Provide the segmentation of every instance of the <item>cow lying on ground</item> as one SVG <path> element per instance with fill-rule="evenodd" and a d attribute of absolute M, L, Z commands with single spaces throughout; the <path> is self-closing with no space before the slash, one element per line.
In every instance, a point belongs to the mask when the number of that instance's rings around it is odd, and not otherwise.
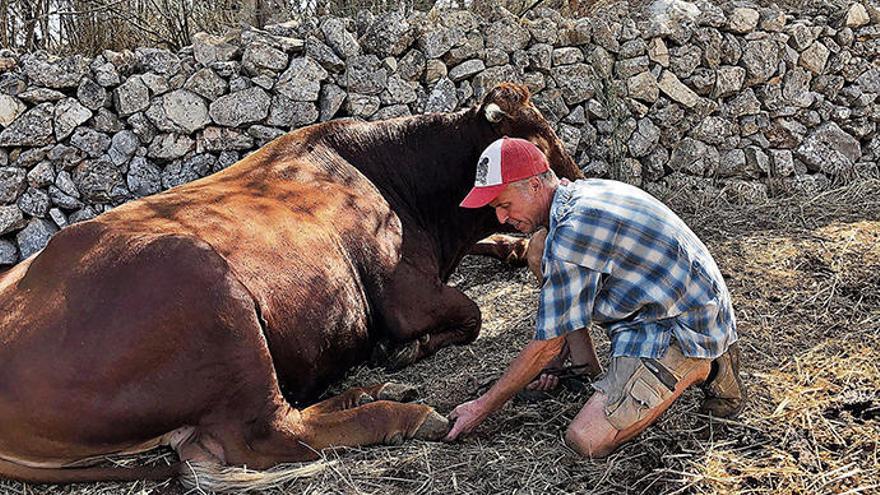
<path fill-rule="evenodd" d="M 401 367 L 447 346 L 475 340 L 482 322 L 477 304 L 444 283 L 471 245 L 499 228 L 492 209 L 466 210 L 457 205 L 472 185 L 479 151 L 503 134 L 535 141 L 560 176 L 577 176 L 578 170 L 521 86 L 502 85 L 489 92 L 480 106 L 452 114 L 434 114 L 374 123 L 334 121 L 291 132 L 220 173 L 123 206 L 59 232 L 43 251 L 0 275 L 0 476 L 38 482 L 169 477 L 179 473 L 180 467 L 130 469 L 83 467 L 103 455 L 143 451 L 163 444 L 172 446 L 184 461 L 264 469 L 284 462 L 316 459 L 318 450 L 334 445 L 365 445 L 414 438 L 437 439 L 445 433 L 446 420 L 427 406 L 394 402 L 403 392 L 397 387 L 382 385 L 351 391 L 308 407 L 293 407 L 310 402 L 352 367 L 368 359 L 377 343 L 389 342 L 391 363 Z"/>

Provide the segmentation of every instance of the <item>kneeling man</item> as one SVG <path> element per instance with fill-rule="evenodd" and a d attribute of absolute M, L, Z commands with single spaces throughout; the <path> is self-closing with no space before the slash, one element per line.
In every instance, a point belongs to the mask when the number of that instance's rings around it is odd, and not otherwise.
<path fill-rule="evenodd" d="M 611 364 L 603 377 L 592 384 L 595 391 L 566 431 L 565 440 L 572 449 L 587 457 L 604 457 L 651 425 L 689 386 L 700 384 L 705 394 L 701 411 L 725 418 L 739 414 L 746 400 L 739 376 L 739 356 L 735 320 L 727 287 L 707 248 L 673 211 L 644 191 L 621 182 L 593 179 L 570 182 L 557 179 L 540 150 L 528 141 L 504 137 L 490 145 L 479 158 L 475 186 L 460 205 L 466 208 L 493 207 L 500 223 L 508 223 L 523 233 L 535 233 L 529 247 L 529 265 L 542 283 L 534 337 L 490 390 L 476 400 L 460 404 L 450 415 L 456 422 L 446 438 L 450 441 L 469 432 L 531 382 L 566 348 L 575 364 L 598 374 L 600 368 L 587 328 L 593 322 L 605 328 L 611 342 Z M 546 386 L 548 376 L 542 376 L 533 385 Z"/>

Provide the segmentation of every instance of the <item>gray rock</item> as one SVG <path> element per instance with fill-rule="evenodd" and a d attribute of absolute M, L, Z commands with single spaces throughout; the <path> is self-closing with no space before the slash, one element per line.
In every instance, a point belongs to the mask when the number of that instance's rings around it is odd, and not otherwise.
<path fill-rule="evenodd" d="M 140 47 L 135 50 L 135 55 L 139 65 L 146 72 L 152 72 L 156 74 L 170 77 L 178 73 L 181 68 L 181 64 L 180 60 L 176 55 L 165 49 Z"/>
<path fill-rule="evenodd" d="M 753 31 L 757 27 L 760 17 L 758 11 L 750 8 L 735 8 L 732 13 L 729 19 L 728 29 L 732 32 L 740 34 L 745 34 Z"/>
<path fill-rule="evenodd" d="M 246 77 L 235 77 L 229 81 L 229 89 L 231 93 L 242 91 L 254 87 L 250 79 Z"/>
<path fill-rule="evenodd" d="M 61 189 L 54 185 L 49 186 L 49 194 L 52 204 L 64 209 L 71 210 L 80 208 L 84 205 L 80 200 L 73 196 L 64 193 Z"/>
<path fill-rule="evenodd" d="M 428 97 L 425 107 L 425 113 L 438 112 L 450 112 L 454 110 L 458 104 L 456 87 L 452 81 L 447 78 L 443 78 L 434 87 Z"/>
<path fill-rule="evenodd" d="M 47 160 L 43 160 L 27 173 L 27 180 L 31 187 L 38 188 L 47 186 L 53 183 L 55 176 L 55 172 L 51 162 Z M 4 190 L 6 187 L 0 187 L 0 190 Z"/>
<path fill-rule="evenodd" d="M 785 26 L 786 22 L 786 17 L 784 12 L 781 9 L 769 8 L 761 11 L 760 28 L 765 31 L 772 32 L 781 32 Z"/>
<path fill-rule="evenodd" d="M 67 146 L 62 144 L 58 144 L 50 150 L 47 156 L 48 159 L 61 168 L 72 168 L 86 158 L 86 154 L 81 150 L 72 146 Z"/>
<path fill-rule="evenodd" d="M 685 46 L 674 48 L 670 53 L 670 69 L 678 78 L 682 79 L 690 77 L 694 71 L 700 64 L 702 57 L 702 51 L 697 45 L 685 45 Z"/>
<path fill-rule="evenodd" d="M 149 90 L 141 76 L 133 76 L 115 89 L 113 95 L 114 105 L 118 114 L 124 117 L 147 109 L 150 103 L 149 94 Z"/>
<path fill-rule="evenodd" d="M 183 157 L 186 154 L 193 149 L 195 142 L 189 136 L 176 134 L 160 134 L 153 139 L 148 149 L 147 157 L 155 159 L 168 161 Z"/>
<path fill-rule="evenodd" d="M 726 199 L 734 204 L 747 205 L 760 204 L 764 202 L 768 199 L 768 194 L 767 185 L 746 180 L 736 179 L 725 181 L 723 192 Z"/>
<path fill-rule="evenodd" d="M 143 113 L 137 113 L 128 118 L 128 123 L 135 134 L 143 144 L 150 144 L 158 133 L 158 131 L 152 123 L 145 117 Z"/>
<path fill-rule="evenodd" d="M 40 55 L 29 55 L 22 58 L 24 72 L 30 81 L 32 85 L 55 89 L 69 88 L 78 86 L 81 79 L 89 72 L 89 63 L 87 59 L 79 55 L 68 57 L 62 59 L 46 58 Z"/>
<path fill-rule="evenodd" d="M 87 221 L 92 219 L 96 217 L 100 212 L 95 210 L 95 208 L 89 206 L 85 206 L 80 209 L 72 213 L 69 217 L 69 222 L 72 224 Z"/>
<path fill-rule="evenodd" d="M 18 251 L 16 245 L 8 241 L 0 239 L 0 265 L 10 265 L 16 263 L 18 260 Z"/>
<path fill-rule="evenodd" d="M 142 197 L 157 193 L 162 190 L 161 169 L 144 157 L 136 157 L 131 160 L 126 178 L 126 183 L 130 191 L 138 197 Z"/>
<path fill-rule="evenodd" d="M 820 171 L 829 175 L 836 175 L 844 171 L 851 169 L 862 155 L 859 141 L 843 131 L 838 125 L 832 122 L 827 122 L 811 132 L 795 151 L 796 157 L 805 163 L 810 171 Z"/>
<path fill-rule="evenodd" d="M 347 61 L 348 66 L 345 72 L 344 79 L 349 92 L 372 95 L 379 94 L 385 88 L 387 80 L 387 73 L 386 69 L 382 67 L 380 60 L 374 55 L 365 55 L 351 58 Z"/>
<path fill-rule="evenodd" d="M 80 193 L 71 175 L 66 171 L 60 171 L 56 177 L 54 185 L 63 193 L 78 199 L 81 197 Z"/>
<path fill-rule="evenodd" d="M 336 18 L 329 18 L 321 25 L 321 29 L 327 44 L 339 55 L 344 59 L 356 56 L 360 52 L 360 48 L 359 44 L 354 36 L 346 30 L 344 22 L 340 19 Z"/>
<path fill-rule="evenodd" d="M 425 75 L 425 82 L 430 85 L 435 83 L 448 75 L 448 70 L 446 66 L 442 61 L 434 59 L 429 59 L 426 62 L 424 77 Z"/>
<path fill-rule="evenodd" d="M 322 81 L 328 78 L 329 74 L 316 62 L 308 57 L 299 57 L 292 60 L 287 70 L 280 76 L 275 88 L 277 92 L 292 100 L 299 101 L 317 101 Z"/>
<path fill-rule="evenodd" d="M 553 78 L 558 86 L 567 105 L 576 105 L 589 99 L 596 93 L 592 81 L 592 71 L 589 65 L 583 64 L 574 64 L 574 65 L 555 67 L 551 72 Z"/>
<path fill-rule="evenodd" d="M 552 50 L 551 55 L 551 60 L 552 66 L 569 65 L 582 62 L 584 61 L 584 57 L 583 53 L 579 48 L 573 47 L 563 47 Z"/>
<path fill-rule="evenodd" d="M 502 50 L 508 52 L 525 49 L 530 39 L 530 32 L 513 19 L 507 17 L 489 25 L 485 32 L 486 42 L 486 47 Z"/>
<path fill-rule="evenodd" d="M 554 44 L 558 39 L 558 28 L 557 24 L 553 19 L 547 18 L 539 18 L 537 19 L 527 19 L 525 22 L 525 26 L 529 31 L 533 39 L 538 43 Z"/>
<path fill-rule="evenodd" d="M 191 134 L 205 127 L 210 121 L 208 107 L 203 99 L 195 93 L 185 89 L 179 89 L 155 99 L 145 114 L 159 131 Z"/>
<path fill-rule="evenodd" d="M 387 79 L 387 87 L 380 95 L 380 100 L 383 105 L 387 105 L 408 104 L 416 101 L 417 97 L 416 93 L 411 83 L 403 79 L 395 73 Z"/>
<path fill-rule="evenodd" d="M 222 37 L 201 32 L 196 34 L 192 38 L 193 55 L 196 61 L 203 66 L 208 66 L 217 62 L 225 62 L 234 59 L 240 49 L 229 43 Z"/>
<path fill-rule="evenodd" d="M 274 97 L 267 122 L 268 125 L 296 128 L 316 122 L 319 117 L 319 112 L 314 102 L 301 102 L 292 100 L 280 94 Z"/>
<path fill-rule="evenodd" d="M 105 153 L 111 144 L 111 138 L 106 135 L 88 127 L 78 127 L 74 132 L 70 139 L 71 144 L 91 157 L 96 158 Z"/>
<path fill-rule="evenodd" d="M 379 16 L 367 31 L 361 41 L 362 46 L 367 50 L 382 57 L 389 56 L 399 56 L 411 45 L 414 39 L 414 35 L 412 27 L 402 12 L 398 11 L 392 11 Z"/>
<path fill-rule="evenodd" d="M 771 167 L 772 175 L 776 177 L 785 177 L 793 175 L 795 171 L 795 167 L 792 152 L 789 150 L 769 150 L 771 162 Z"/>
<path fill-rule="evenodd" d="M 184 88 L 209 100 L 213 100 L 221 96 L 227 91 L 228 85 L 226 81 L 210 68 L 202 68 L 194 73 L 186 82 Z"/>
<path fill-rule="evenodd" d="M 26 259 L 43 249 L 48 243 L 54 233 L 58 231 L 57 227 L 52 222 L 42 219 L 32 219 L 25 228 L 16 234 L 16 239 L 22 259 Z"/>
<path fill-rule="evenodd" d="M 820 74 L 824 72 L 825 66 L 830 54 L 829 49 L 823 44 L 817 41 L 812 44 L 808 49 L 801 53 L 799 61 L 799 65 L 809 70 L 815 74 Z"/>
<path fill-rule="evenodd" d="M 638 126 L 636 131 L 627 142 L 628 147 L 630 152 L 634 157 L 639 158 L 643 157 L 649 154 L 654 146 L 659 142 L 660 134 L 660 129 L 656 127 L 649 118 L 643 118 L 638 122 Z"/>
<path fill-rule="evenodd" d="M 759 148 L 754 146 L 750 146 L 745 149 L 746 165 L 743 175 L 750 178 L 756 178 L 769 175 L 770 171 L 770 164 L 769 157 Z"/>
<path fill-rule="evenodd" d="M 449 72 L 449 79 L 456 82 L 466 79 L 468 79 L 481 72 L 486 68 L 482 60 L 476 59 L 466 61 L 452 68 Z"/>
<path fill-rule="evenodd" d="M 106 88 L 115 86 L 119 84 L 121 80 L 115 66 L 110 63 L 104 63 L 99 66 L 94 68 L 93 71 L 96 83 Z"/>
<path fill-rule="evenodd" d="M 650 60 L 659 64 L 664 67 L 668 67 L 670 63 L 670 54 L 666 45 L 662 38 L 654 38 L 648 43 L 647 54 Z"/>
<path fill-rule="evenodd" d="M 744 151 L 740 149 L 732 149 L 720 154 L 720 158 L 718 167 L 715 174 L 719 177 L 732 177 L 742 175 L 744 170 L 746 169 L 746 156 Z"/>
<path fill-rule="evenodd" d="M 863 92 L 870 93 L 880 93 L 880 69 L 874 67 L 864 72 L 857 78 L 855 82 Z M 841 86 L 842 88 L 842 81 Z"/>
<path fill-rule="evenodd" d="M 859 3 L 853 3 L 849 8 L 845 20 L 845 26 L 849 28 L 858 28 L 863 26 L 869 24 L 871 20 L 865 7 Z"/>
<path fill-rule="evenodd" d="M 248 150 L 254 147 L 254 141 L 251 136 L 238 130 L 211 126 L 205 129 L 199 137 L 197 144 L 197 152 L 215 152 L 233 150 Z"/>
<path fill-rule="evenodd" d="M 333 118 L 342 106 L 346 97 L 346 92 L 337 86 L 332 84 L 326 84 L 321 90 L 319 105 L 319 120 L 323 122 Z"/>
<path fill-rule="evenodd" d="M 621 60 L 615 63 L 615 71 L 620 78 L 628 78 L 634 75 L 647 71 L 649 67 L 649 60 L 647 56 L 641 56 L 631 59 Z"/>
<path fill-rule="evenodd" d="M 91 127 L 100 132 L 105 133 L 114 133 L 120 131 L 125 127 L 116 115 L 106 108 L 100 108 L 92 118 L 91 123 Z"/>
<path fill-rule="evenodd" d="M 234 164 L 239 161 L 239 155 L 237 152 L 229 151 L 225 151 L 220 153 L 216 163 L 213 170 L 215 172 L 226 168 Z"/>
<path fill-rule="evenodd" d="M 98 159 L 85 161 L 76 167 L 72 176 L 73 180 L 85 201 L 102 203 L 115 199 L 114 189 L 124 184 L 124 177 L 118 168 L 106 156 Z"/>
<path fill-rule="evenodd" d="M 527 52 L 529 59 L 528 69 L 538 70 L 544 73 L 548 73 L 552 65 L 552 57 L 553 49 L 551 45 L 547 44 L 535 44 L 528 48 Z"/>
<path fill-rule="evenodd" d="M 59 229 L 66 228 L 69 224 L 67 217 L 59 208 L 51 208 L 48 214 L 51 219 Z"/>
<path fill-rule="evenodd" d="M 783 81 L 782 92 L 782 96 L 788 104 L 803 108 L 806 108 L 812 105 L 814 97 L 810 90 L 810 84 L 812 80 L 812 75 L 805 70 L 799 67 L 794 67 L 786 72 Z"/>
<path fill-rule="evenodd" d="M 565 24 L 558 32 L 558 39 L 552 43 L 556 46 L 582 46 L 590 43 L 593 29 L 588 18 L 581 18 Z M 603 32 L 600 36 L 604 34 Z"/>
<path fill-rule="evenodd" d="M 404 79 L 412 81 L 420 79 L 425 69 L 426 60 L 424 55 L 417 50 L 411 50 L 398 62 L 398 74 Z"/>
<path fill-rule="evenodd" d="M 508 54 L 504 51 L 499 49 L 492 48 L 486 50 L 484 60 L 487 67 L 504 66 L 510 62 L 510 58 Z"/>
<path fill-rule="evenodd" d="M 125 130 L 117 133 L 111 138 L 111 146 L 108 152 L 109 157 L 113 164 L 119 166 L 124 164 L 133 157 L 139 146 L 140 142 L 135 133 L 129 130 Z"/>
<path fill-rule="evenodd" d="M 737 93 L 742 89 L 746 74 L 746 70 L 741 67 L 733 67 L 725 66 L 719 68 L 716 72 L 715 88 L 712 94 L 712 98 L 722 98 Z"/>
<path fill-rule="evenodd" d="M 618 55 L 624 59 L 638 57 L 646 54 L 648 49 L 647 44 L 642 38 L 638 38 L 626 42 L 622 44 Z"/>
<path fill-rule="evenodd" d="M 817 39 L 817 35 L 811 27 L 803 22 L 798 22 L 791 25 L 785 30 L 787 34 L 789 34 L 788 44 L 798 51 L 803 51 L 813 44 L 813 42 Z"/>
<path fill-rule="evenodd" d="M 94 110 L 103 107 L 107 99 L 107 91 L 100 85 L 88 78 L 84 78 L 77 89 L 77 98 L 87 109 Z"/>
<path fill-rule="evenodd" d="M 587 123 L 586 113 L 582 105 L 576 107 L 566 116 L 562 120 L 567 123 L 577 126 L 582 126 Z"/>
<path fill-rule="evenodd" d="M 14 167 L 0 167 L 0 204 L 6 204 L 13 203 L 18 197 L 27 188 L 27 175 L 25 169 Z"/>
<path fill-rule="evenodd" d="M 0 94 L 0 127 L 5 127 L 9 125 L 17 118 L 27 110 L 27 106 L 22 101 L 15 97 L 4 94 Z"/>
<path fill-rule="evenodd" d="M 610 24 L 604 19 L 598 18 L 593 20 L 592 31 L 592 37 L 595 44 L 603 47 L 607 50 L 613 53 L 619 53 L 620 45 L 616 34 L 619 33 L 620 24 Z"/>
<path fill-rule="evenodd" d="M 701 120 L 691 133 L 693 138 L 706 143 L 718 145 L 722 144 L 727 139 L 738 134 L 739 130 L 738 126 L 736 122 L 726 118 L 717 116 L 710 116 Z"/>
<path fill-rule="evenodd" d="M 443 59 L 446 64 L 453 66 L 470 59 L 481 58 L 485 49 L 485 44 L 481 33 L 477 32 L 467 33 L 464 43 L 457 46 L 453 46 L 446 54 Z"/>
<path fill-rule="evenodd" d="M 47 193 L 39 189 L 29 188 L 19 199 L 17 203 L 22 212 L 32 217 L 42 218 L 46 216 L 49 210 L 50 204 L 50 199 Z"/>
<path fill-rule="evenodd" d="M 261 121 L 268 115 L 268 110 L 271 102 L 269 97 L 263 89 L 256 87 L 223 96 L 211 103 L 209 113 L 215 123 L 229 127 L 236 127 L 242 124 Z"/>
<path fill-rule="evenodd" d="M 631 77 L 627 81 L 628 96 L 650 103 L 655 102 L 659 96 L 659 89 L 657 81 L 654 75 L 650 72 L 643 72 Z"/>
<path fill-rule="evenodd" d="M 161 175 L 162 183 L 162 187 L 167 189 L 187 183 L 210 174 L 216 162 L 216 158 L 210 154 L 197 154 L 185 159 L 177 160 L 166 166 Z"/>
<path fill-rule="evenodd" d="M 322 67 L 327 70 L 335 73 L 339 73 L 345 70 L 345 62 L 328 46 L 315 37 L 309 36 L 306 41 L 306 56 L 315 61 Z"/>
<path fill-rule="evenodd" d="M 259 75 L 264 73 L 264 71 L 269 71 L 273 73 L 282 71 L 287 67 L 288 61 L 288 57 L 286 53 L 262 42 L 254 42 L 246 45 L 242 58 L 242 68 L 251 75 Z"/>
<path fill-rule="evenodd" d="M 671 168 L 676 171 L 698 176 L 709 175 L 716 169 L 720 160 L 719 154 L 716 148 L 689 137 L 686 137 L 679 142 L 672 151 L 670 159 L 668 163 Z"/>
<path fill-rule="evenodd" d="M 343 105 L 346 112 L 353 117 L 368 118 L 378 111 L 381 103 L 379 97 L 371 95 L 366 95 L 355 93 L 349 93 Z"/>
<path fill-rule="evenodd" d="M 792 149 L 800 144 L 807 132 L 807 128 L 798 122 L 790 119 L 781 118 L 773 121 L 764 132 L 764 135 L 772 146 L 777 148 Z"/>
<path fill-rule="evenodd" d="M 747 115 L 753 115 L 759 113 L 761 106 L 753 90 L 749 88 L 739 94 L 728 102 L 725 107 L 726 112 L 733 117 L 741 117 Z"/>
<path fill-rule="evenodd" d="M 253 125 L 248 128 L 247 135 L 257 140 L 258 146 L 261 146 L 266 143 L 286 134 L 286 132 L 278 128 L 259 125 Z M 315 106 L 310 103 L 306 103 L 309 105 Z M 244 140 L 241 141 L 243 144 Z"/>
<path fill-rule="evenodd" d="M 56 140 L 61 141 L 70 136 L 74 129 L 84 123 L 92 117 L 92 112 L 84 106 L 75 98 L 67 98 L 56 105 L 54 111 L 54 127 Z"/>
<path fill-rule="evenodd" d="M 745 66 L 747 73 L 747 84 L 751 85 L 763 83 L 767 81 L 775 74 L 780 61 L 782 57 L 782 49 L 776 41 L 769 39 L 763 39 L 748 42 L 744 51 L 741 63 Z"/>
<path fill-rule="evenodd" d="M 11 147 L 34 146 L 43 146 L 53 143 L 53 115 L 54 105 L 50 103 L 41 103 L 21 115 L 0 133 L 0 146 Z"/>
<path fill-rule="evenodd" d="M 658 82 L 658 85 L 661 91 L 675 101 L 689 108 L 695 107 L 700 101 L 700 97 L 684 84 L 669 70 L 664 70 Z"/>
<path fill-rule="evenodd" d="M 0 235 L 4 235 L 10 232 L 20 229 L 26 225 L 26 221 L 22 212 L 17 205 L 10 205 L 6 206 L 0 206 Z"/>

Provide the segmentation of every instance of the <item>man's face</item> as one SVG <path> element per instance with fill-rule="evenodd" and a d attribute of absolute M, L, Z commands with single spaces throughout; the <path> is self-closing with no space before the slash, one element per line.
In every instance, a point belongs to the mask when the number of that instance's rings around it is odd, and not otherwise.
<path fill-rule="evenodd" d="M 542 224 L 541 213 L 542 208 L 536 189 L 536 185 L 531 183 L 536 179 L 533 178 L 510 184 L 488 205 L 494 208 L 499 222 L 509 224 L 521 232 L 530 234 L 539 229 Z"/>

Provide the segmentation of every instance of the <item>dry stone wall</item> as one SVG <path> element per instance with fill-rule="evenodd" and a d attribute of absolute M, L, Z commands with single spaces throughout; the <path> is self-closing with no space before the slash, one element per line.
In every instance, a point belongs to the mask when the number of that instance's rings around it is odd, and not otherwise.
<path fill-rule="evenodd" d="M 877 134 L 880 81 L 880 12 L 869 4 L 827 6 L 812 12 L 796 13 L 738 3 L 719 6 L 702 1 L 659 0 L 644 11 L 632 12 L 624 2 L 590 18 L 568 19 L 551 10 L 535 10 L 522 20 L 497 7 L 482 16 L 466 11 L 374 15 L 364 12 L 353 19 L 329 17 L 302 24 L 287 23 L 226 37 L 196 34 L 193 45 L 176 53 L 154 48 L 57 59 L 42 53 L 0 53 L 0 266 L 12 264 L 40 250 L 57 230 L 89 218 L 127 201 L 152 194 L 223 169 L 288 130 L 344 116 L 374 120 L 426 112 L 447 112 L 471 105 L 498 81 L 517 81 L 531 88 L 535 102 L 587 174 L 632 182 L 661 197 L 678 194 L 720 194 L 737 203 L 758 202 L 770 194 L 815 193 L 837 182 L 877 174 L 880 145 Z"/>

